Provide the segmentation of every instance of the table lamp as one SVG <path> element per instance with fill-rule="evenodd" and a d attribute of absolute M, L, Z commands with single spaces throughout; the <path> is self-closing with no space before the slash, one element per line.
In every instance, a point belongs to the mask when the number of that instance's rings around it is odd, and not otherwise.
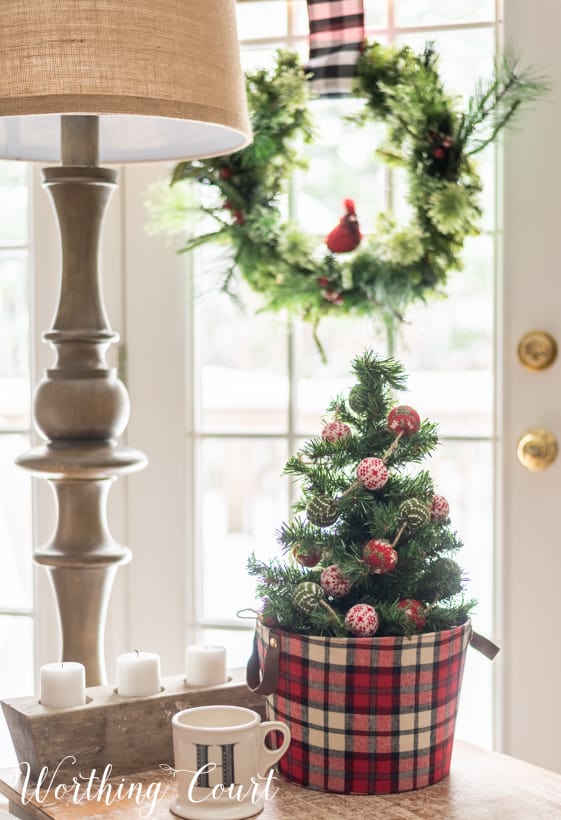
<path fill-rule="evenodd" d="M 59 298 L 52 327 L 43 337 L 56 350 L 55 362 L 38 385 L 34 397 L 34 421 L 45 442 L 17 459 L 32 474 L 46 478 L 54 489 L 58 518 L 51 541 L 35 553 L 35 561 L 48 567 L 57 602 L 62 635 L 62 659 L 85 663 L 88 686 L 105 683 L 103 640 L 106 611 L 117 566 L 130 559 L 130 551 L 115 542 L 108 529 L 106 509 L 108 491 L 118 475 L 138 470 L 147 463 L 143 453 L 116 443 L 128 422 L 129 406 L 127 391 L 105 361 L 108 346 L 118 338 L 109 325 L 103 302 L 98 265 L 99 240 L 105 208 L 116 183 L 116 170 L 99 167 L 98 162 L 116 163 L 200 158 L 231 153 L 249 143 L 250 132 L 236 30 L 234 0 L 3 0 L 0 18 L 0 158 L 62 163 L 43 170 L 43 184 L 51 196 L 59 225 L 62 249 L 62 270 Z"/>

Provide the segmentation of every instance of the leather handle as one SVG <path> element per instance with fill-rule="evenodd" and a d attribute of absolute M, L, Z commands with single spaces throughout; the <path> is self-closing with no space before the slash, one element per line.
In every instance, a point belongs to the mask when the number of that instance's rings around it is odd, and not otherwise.
<path fill-rule="evenodd" d="M 477 650 L 490 660 L 493 660 L 496 655 L 499 651 L 499 647 L 486 637 L 474 631 L 473 630 L 471 638 L 471 645 Z"/>
<path fill-rule="evenodd" d="M 247 664 L 246 675 L 246 679 L 248 688 L 255 693 L 266 695 L 273 694 L 276 690 L 279 676 L 280 642 L 278 635 L 272 632 L 269 633 L 268 647 L 266 648 L 262 676 L 260 674 L 260 667 L 258 649 L 258 643 L 257 632 L 254 636 L 253 649 L 252 654 Z"/>

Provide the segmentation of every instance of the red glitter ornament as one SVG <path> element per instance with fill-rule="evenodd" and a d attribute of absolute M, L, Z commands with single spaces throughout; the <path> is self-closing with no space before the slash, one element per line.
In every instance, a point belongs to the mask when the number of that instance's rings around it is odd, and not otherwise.
<path fill-rule="evenodd" d="M 406 614 L 417 630 L 418 629 L 422 629 L 426 622 L 425 613 L 425 609 L 421 602 L 415 599 L 403 599 L 398 602 L 397 606 L 401 609 L 404 609 Z"/>
<path fill-rule="evenodd" d="M 391 409 L 388 415 L 388 427 L 392 432 L 401 434 L 406 436 L 418 432 L 421 422 L 420 417 L 416 410 L 409 406 L 405 405 L 400 405 Z"/>
<path fill-rule="evenodd" d="M 449 515 L 449 504 L 447 500 L 443 495 L 435 494 L 432 500 L 430 511 L 431 519 L 440 520 L 446 519 Z"/>
<path fill-rule="evenodd" d="M 370 539 L 364 546 L 362 552 L 362 558 L 367 566 L 370 573 L 378 574 L 382 574 L 393 570 L 397 563 L 398 555 L 396 551 L 389 542 L 379 539 Z"/>
<path fill-rule="evenodd" d="M 325 241 L 329 250 L 335 253 L 349 252 L 355 249 L 359 245 L 362 238 L 356 214 L 354 202 L 350 199 L 345 199 L 343 202 L 346 212 L 341 218 L 338 225 L 330 232 Z"/>
<path fill-rule="evenodd" d="M 388 477 L 388 471 L 383 460 L 376 457 L 368 457 L 361 460 L 358 465 L 356 471 L 357 478 L 361 484 L 369 490 L 376 490 L 381 488 L 387 483 Z"/>
<path fill-rule="evenodd" d="M 332 443 L 348 438 L 351 434 L 351 428 L 346 423 L 338 421 L 333 421 L 326 424 L 323 429 L 321 435 L 322 439 L 326 440 Z"/>
<path fill-rule="evenodd" d="M 353 636 L 362 637 L 369 637 L 374 635 L 378 629 L 379 623 L 379 618 L 375 608 L 367 604 L 355 604 L 347 613 L 345 619 L 345 625 L 347 629 Z"/>
<path fill-rule="evenodd" d="M 326 594 L 334 598 L 338 598 L 343 597 L 349 593 L 352 586 L 348 579 L 344 577 L 339 566 L 334 563 L 323 570 L 320 577 L 320 584 Z"/>

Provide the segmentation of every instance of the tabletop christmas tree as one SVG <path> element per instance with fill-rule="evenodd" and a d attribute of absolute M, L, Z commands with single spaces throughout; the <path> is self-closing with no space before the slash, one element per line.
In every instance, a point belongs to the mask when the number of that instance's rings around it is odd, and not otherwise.
<path fill-rule="evenodd" d="M 262 598 L 261 622 L 298 634 L 365 637 L 441 631 L 465 623 L 475 602 L 463 597 L 464 581 L 460 566 L 452 556 L 463 546 L 450 524 L 448 501 L 436 491 L 431 476 L 426 470 L 412 471 L 411 466 L 423 460 L 438 444 L 436 425 L 420 418 L 415 409 L 397 402 L 396 393 L 404 389 L 406 380 L 402 364 L 392 359 L 383 359 L 367 351 L 352 362 L 357 382 L 346 397 L 340 396 L 331 402 L 321 435 L 308 441 L 286 465 L 285 472 L 301 481 L 302 493 L 295 506 L 295 518 L 282 526 L 277 536 L 285 556 L 266 564 L 252 555 L 248 571 L 258 578 L 257 593 Z"/>

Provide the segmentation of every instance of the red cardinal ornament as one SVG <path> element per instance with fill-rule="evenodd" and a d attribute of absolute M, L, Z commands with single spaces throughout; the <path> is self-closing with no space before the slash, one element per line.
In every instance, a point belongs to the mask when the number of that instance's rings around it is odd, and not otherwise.
<path fill-rule="evenodd" d="M 343 253 L 352 251 L 358 246 L 362 238 L 353 200 L 346 198 L 343 202 L 346 212 L 341 218 L 338 225 L 329 233 L 325 240 L 328 248 L 334 253 Z"/>

